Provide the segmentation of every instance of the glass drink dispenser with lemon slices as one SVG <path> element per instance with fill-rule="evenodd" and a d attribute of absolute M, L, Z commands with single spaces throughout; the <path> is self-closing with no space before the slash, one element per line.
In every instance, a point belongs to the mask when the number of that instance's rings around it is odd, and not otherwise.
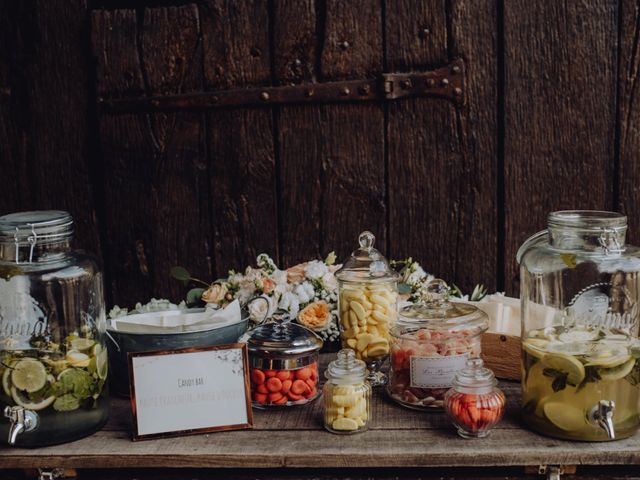
<path fill-rule="evenodd" d="M 612 212 L 586 211 L 558 211 L 548 215 L 548 229 L 529 238 L 518 251 L 517 258 L 520 265 L 523 355 L 522 396 L 523 419 L 533 430 L 546 435 L 570 440 L 603 441 L 624 438 L 633 435 L 639 426 L 640 374 L 640 344 L 638 340 L 638 300 L 640 293 L 640 250 L 625 243 L 627 221 L 625 216 Z"/>
<path fill-rule="evenodd" d="M 108 413 L 107 384 L 107 353 L 104 342 L 105 322 L 102 276 L 93 257 L 70 248 L 73 231 L 73 220 L 68 213 L 60 211 L 35 211 L 11 214 L 0 217 L 0 376 L 2 380 L 0 404 L 5 419 L 0 419 L 0 440 L 11 445 L 32 447 L 67 442 L 93 433 L 106 422 Z"/>

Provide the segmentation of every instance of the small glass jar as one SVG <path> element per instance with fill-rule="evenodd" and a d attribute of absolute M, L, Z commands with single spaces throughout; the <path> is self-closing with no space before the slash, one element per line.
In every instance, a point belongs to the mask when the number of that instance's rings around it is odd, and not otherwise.
<path fill-rule="evenodd" d="M 358 360 L 354 351 L 350 349 L 343 349 L 338 352 L 337 359 L 330 363 L 325 374 L 327 381 L 324 386 L 323 392 L 324 396 L 324 426 L 330 432 L 340 434 L 350 434 L 362 432 L 368 429 L 370 417 L 371 388 L 366 379 L 367 372 L 366 365 L 362 360 Z"/>
<path fill-rule="evenodd" d="M 95 432 L 106 422 L 108 414 L 107 377 L 108 364 L 105 342 L 106 323 L 102 275 L 94 257 L 71 248 L 73 233 L 73 219 L 69 213 L 61 211 L 34 211 L 10 214 L 0 217 L 0 374 L 2 381 L 0 404 L 8 421 L 0 422 L 0 438 L 11 445 L 37 447 L 75 440 Z"/>
<path fill-rule="evenodd" d="M 406 407 L 422 410 L 443 409 L 445 392 L 451 387 L 455 373 L 464 367 L 468 359 L 479 357 L 481 352 L 480 334 L 488 329 L 488 317 L 484 312 L 472 305 L 464 303 L 449 302 L 448 297 L 449 288 L 443 280 L 435 279 L 426 287 L 422 301 L 405 307 L 400 311 L 398 323 L 392 330 L 390 377 L 387 391 L 392 399 Z"/>
<path fill-rule="evenodd" d="M 457 372 L 453 381 L 453 387 L 445 394 L 445 408 L 449 417 L 457 429 L 458 434 L 464 438 L 480 438 L 488 436 L 492 429 L 503 417 L 506 401 L 505 397 L 501 390 L 496 387 L 497 382 L 492 371 L 484 367 L 482 359 L 476 358 L 468 360 L 465 368 Z"/>
<path fill-rule="evenodd" d="M 322 339 L 309 329 L 284 319 L 262 324 L 246 333 L 239 341 L 248 343 L 252 402 L 253 407 L 264 408 L 284 406 L 303 405 L 315 400 L 319 396 L 318 385 L 318 356 L 323 344 Z"/>
<path fill-rule="evenodd" d="M 371 232 L 365 231 L 359 237 L 360 248 L 354 251 L 336 275 L 339 287 L 339 322 L 343 348 L 353 348 L 357 358 L 365 361 L 369 369 L 368 380 L 373 387 L 386 384 L 387 376 L 379 370 L 389 354 L 390 329 L 395 325 L 397 317 L 397 303 L 399 274 L 393 270 L 384 256 L 374 248 L 375 237 Z"/>

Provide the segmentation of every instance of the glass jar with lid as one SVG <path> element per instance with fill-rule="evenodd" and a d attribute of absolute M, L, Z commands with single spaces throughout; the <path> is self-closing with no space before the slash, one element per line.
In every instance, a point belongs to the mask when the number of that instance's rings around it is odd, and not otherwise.
<path fill-rule="evenodd" d="M 72 250 L 73 219 L 66 211 L 34 211 L 10 214 L 0 217 L 0 375 L 2 379 L 0 402 L 4 409 L 5 422 L 0 422 L 0 434 L 10 445 L 34 447 L 71 441 L 95 432 L 106 422 L 108 414 L 107 381 L 107 352 L 105 346 L 106 325 L 102 275 L 94 258 L 83 252 Z"/>
<path fill-rule="evenodd" d="M 445 395 L 445 410 L 456 428 L 459 435 L 464 438 L 481 438 L 486 437 L 501 419 L 504 413 L 506 401 L 504 394 L 497 386 L 496 378 L 492 371 L 484 367 L 482 359 L 476 358 L 468 359 L 466 366 L 455 374 L 452 387 Z"/>
<path fill-rule="evenodd" d="M 627 218 L 615 212 L 585 211 L 559 211 L 548 214 L 548 229 L 534 235 L 523 244 L 516 257 L 520 265 L 523 355 L 522 396 L 523 419 L 532 429 L 547 435 L 571 440 L 604 441 L 627 437 L 635 433 L 640 422 L 638 406 L 640 398 L 640 345 L 638 341 L 638 300 L 640 292 L 640 250 L 626 243 Z"/>
<path fill-rule="evenodd" d="M 264 408 L 284 406 L 303 405 L 315 400 L 319 396 L 318 385 L 318 364 L 319 352 L 323 344 L 322 339 L 312 331 L 298 324 L 291 322 L 288 317 L 275 315 L 274 320 L 260 325 L 246 333 L 239 341 L 248 343 L 252 404 L 255 408 Z"/>
<path fill-rule="evenodd" d="M 390 329 L 395 325 L 397 314 L 397 303 L 399 274 L 391 268 L 386 258 L 374 247 L 375 237 L 371 232 L 365 231 L 359 235 L 359 246 L 336 274 L 339 287 L 339 320 L 342 344 L 344 348 L 353 348 L 357 358 L 365 361 L 370 371 L 368 379 L 372 386 L 386 385 L 387 377 L 380 369 L 389 352 Z"/>
<path fill-rule="evenodd" d="M 343 349 L 338 352 L 337 359 L 330 363 L 325 374 L 327 381 L 323 387 L 324 403 L 324 427 L 332 433 L 345 434 L 351 434 L 367 431 L 371 415 L 371 388 L 366 379 L 367 372 L 366 365 L 362 360 L 357 359 L 354 351 L 350 349 Z"/>
<path fill-rule="evenodd" d="M 480 336 L 488 327 L 488 317 L 483 311 L 468 303 L 449 302 L 449 289 L 446 283 L 439 279 L 434 279 L 424 290 L 421 301 L 400 309 L 398 323 L 391 331 L 391 347 L 390 376 L 387 391 L 390 397 L 403 406 L 421 410 L 442 410 L 444 403 L 444 395 L 451 386 L 456 372 L 464 367 L 468 359 L 479 357 L 481 352 Z"/>

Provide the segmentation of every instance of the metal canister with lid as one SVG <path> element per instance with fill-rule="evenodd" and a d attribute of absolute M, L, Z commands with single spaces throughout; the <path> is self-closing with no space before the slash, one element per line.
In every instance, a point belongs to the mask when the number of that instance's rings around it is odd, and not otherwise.
<path fill-rule="evenodd" d="M 262 324 L 246 333 L 239 341 L 247 343 L 250 363 L 252 405 L 257 408 L 264 408 L 282 406 L 304 405 L 314 400 L 319 396 L 318 385 L 318 356 L 323 344 L 322 339 L 312 331 L 298 324 L 290 322 L 286 317 Z"/>

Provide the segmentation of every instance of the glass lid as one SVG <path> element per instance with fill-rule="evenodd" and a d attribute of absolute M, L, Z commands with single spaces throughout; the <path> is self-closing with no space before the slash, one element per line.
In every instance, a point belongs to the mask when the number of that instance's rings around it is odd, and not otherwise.
<path fill-rule="evenodd" d="M 356 358 L 355 352 L 351 349 L 341 349 L 337 355 L 337 359 L 331 362 L 330 363 L 325 373 L 325 377 L 330 380 L 351 379 L 358 379 L 363 380 L 367 374 L 367 370 L 365 362 Z"/>
<path fill-rule="evenodd" d="M 291 355 L 308 353 L 316 351 L 322 348 L 323 342 L 321 338 L 312 331 L 298 324 L 292 322 L 288 318 L 284 319 L 262 324 L 246 333 L 240 341 L 246 341 L 249 351 L 283 355 Z"/>
<path fill-rule="evenodd" d="M 454 333 L 458 331 L 469 331 L 473 334 L 478 334 L 488 329 L 488 317 L 486 313 L 471 304 L 449 301 L 449 287 L 442 279 L 434 279 L 421 293 L 420 301 L 402 308 L 399 313 L 398 324 L 394 329 L 398 334 L 408 333 L 420 329 L 427 329 Z"/>
<path fill-rule="evenodd" d="M 375 236 L 370 231 L 364 231 L 358 236 L 359 248 L 352 252 L 350 258 L 346 261 L 341 269 L 336 272 L 336 278 L 341 281 L 354 282 L 376 282 L 393 281 L 399 279 L 399 274 L 391 268 L 387 259 L 373 246 L 375 242 Z"/>
<path fill-rule="evenodd" d="M 465 368 L 457 372 L 452 383 L 454 387 L 465 389 L 486 389 L 494 387 L 497 383 L 494 373 L 483 365 L 483 360 L 479 358 L 468 359 Z"/>

